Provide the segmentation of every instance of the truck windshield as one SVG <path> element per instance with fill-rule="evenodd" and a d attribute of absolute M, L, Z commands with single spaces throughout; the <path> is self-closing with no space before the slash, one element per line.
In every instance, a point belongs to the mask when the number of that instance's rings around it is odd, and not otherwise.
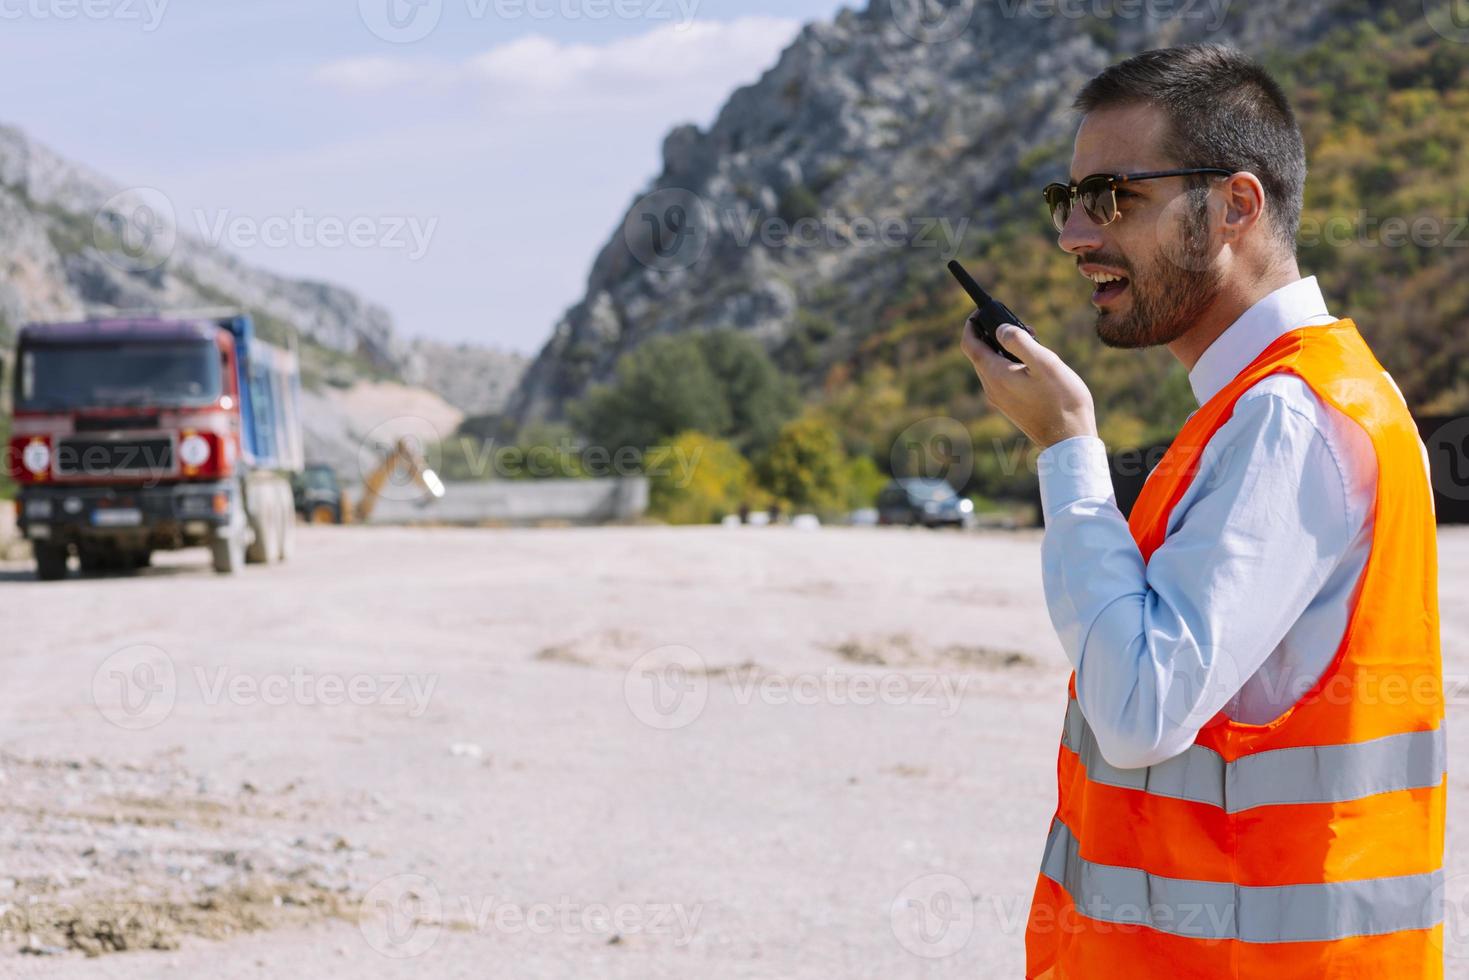
<path fill-rule="evenodd" d="M 52 344 L 29 346 L 21 349 L 17 373 L 17 408 L 41 410 L 121 406 L 170 406 L 208 404 L 221 395 L 221 369 L 218 349 L 207 341 L 134 341 L 126 343 Z"/>

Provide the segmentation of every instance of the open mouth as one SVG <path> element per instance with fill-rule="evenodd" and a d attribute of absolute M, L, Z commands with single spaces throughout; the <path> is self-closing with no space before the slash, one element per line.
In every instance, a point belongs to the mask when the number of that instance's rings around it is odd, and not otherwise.
<path fill-rule="evenodd" d="M 1089 277 L 1094 283 L 1094 292 L 1091 300 L 1095 305 L 1102 306 L 1113 303 L 1125 293 L 1130 285 L 1130 280 L 1124 277 L 1106 273 L 1095 273 Z"/>

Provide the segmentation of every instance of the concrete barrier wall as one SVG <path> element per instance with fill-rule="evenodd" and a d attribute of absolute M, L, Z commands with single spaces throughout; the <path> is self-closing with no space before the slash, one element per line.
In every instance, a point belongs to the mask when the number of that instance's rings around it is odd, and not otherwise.
<path fill-rule="evenodd" d="M 478 524 L 487 522 L 528 523 L 543 521 L 566 521 L 574 523 L 597 523 L 634 519 L 647 513 L 650 487 L 645 476 L 607 479 L 447 482 L 444 497 L 420 507 L 415 503 L 413 487 L 389 486 L 373 513 L 371 524 L 445 523 L 450 524 Z M 360 499 L 360 487 L 350 492 L 354 500 Z"/>

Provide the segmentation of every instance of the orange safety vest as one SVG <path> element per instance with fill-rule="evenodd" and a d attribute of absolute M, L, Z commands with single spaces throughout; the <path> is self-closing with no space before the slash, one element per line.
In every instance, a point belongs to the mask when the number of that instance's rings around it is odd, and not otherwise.
<path fill-rule="evenodd" d="M 1372 547 L 1340 647 L 1321 679 L 1281 716 L 1265 725 L 1242 724 L 1218 713 L 1183 754 L 1151 767 L 1123 770 L 1107 764 L 1077 703 L 1074 673 L 1058 764 L 1059 799 L 1026 927 L 1027 977 L 1031 980 L 1102 980 L 1106 978 L 1241 980 L 1414 980 L 1443 977 L 1443 862 L 1446 786 L 1437 586 L 1436 528 L 1425 453 L 1403 398 L 1350 320 L 1286 332 L 1190 418 L 1144 487 L 1128 523 L 1145 562 L 1165 538 L 1171 513 L 1193 480 L 1202 451 L 1244 392 L 1271 373 L 1299 375 L 1319 397 L 1357 422 L 1371 438 L 1379 466 Z"/>

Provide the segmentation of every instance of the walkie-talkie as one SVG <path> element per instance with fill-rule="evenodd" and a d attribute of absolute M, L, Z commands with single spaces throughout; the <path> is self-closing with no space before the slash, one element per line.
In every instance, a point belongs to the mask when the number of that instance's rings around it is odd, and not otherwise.
<path fill-rule="evenodd" d="M 1004 348 L 997 340 L 996 331 L 1003 324 L 1015 324 L 1035 336 L 1035 331 L 1027 325 L 1012 311 L 1002 303 L 990 296 L 956 260 L 948 262 L 948 269 L 977 306 L 977 315 L 972 318 L 981 339 L 997 353 L 1016 363 L 1022 360 Z"/>

